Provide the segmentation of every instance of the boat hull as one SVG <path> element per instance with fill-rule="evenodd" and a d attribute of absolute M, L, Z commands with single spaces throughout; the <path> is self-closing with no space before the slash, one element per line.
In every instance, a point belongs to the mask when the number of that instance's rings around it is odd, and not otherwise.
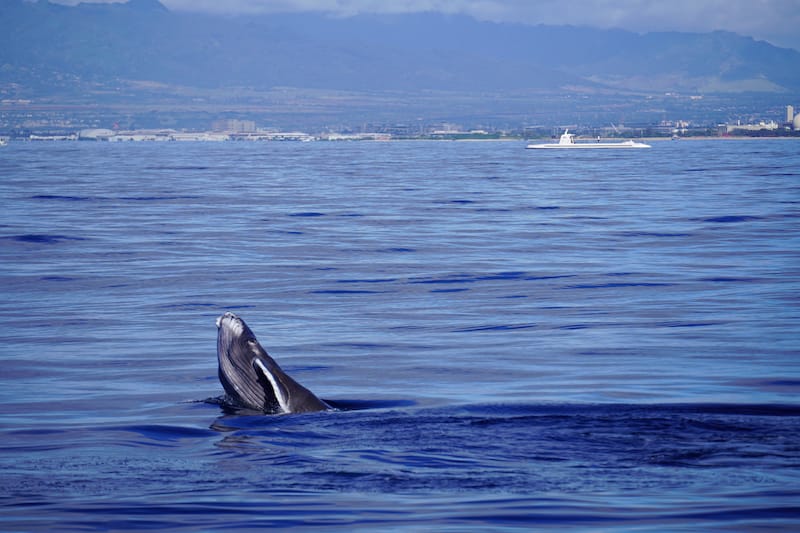
<path fill-rule="evenodd" d="M 533 144 L 526 147 L 528 149 L 556 149 L 560 150 L 585 149 L 627 149 L 648 148 L 652 147 L 647 144 L 630 141 L 629 142 L 615 143 L 583 143 L 561 144 L 556 143 L 544 144 Z"/>

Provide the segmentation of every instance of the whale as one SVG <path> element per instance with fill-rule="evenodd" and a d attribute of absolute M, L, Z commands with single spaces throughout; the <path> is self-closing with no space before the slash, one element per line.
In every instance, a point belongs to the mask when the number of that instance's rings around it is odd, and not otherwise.
<path fill-rule="evenodd" d="M 278 364 L 261 345 L 252 331 L 242 319 L 233 313 L 227 312 L 215 319 L 218 330 L 217 341 L 218 375 L 225 392 L 224 403 L 235 407 L 259 411 L 269 414 L 305 413 L 330 410 L 331 406 L 322 400 L 283 371 Z"/>

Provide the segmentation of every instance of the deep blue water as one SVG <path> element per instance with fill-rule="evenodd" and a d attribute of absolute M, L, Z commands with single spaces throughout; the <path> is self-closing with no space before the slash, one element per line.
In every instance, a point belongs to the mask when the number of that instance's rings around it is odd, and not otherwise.
<path fill-rule="evenodd" d="M 523 143 L 415 142 L 366 143 L 97 143 L 11 144 L 0 149 L 0 531 L 121 529 L 219 530 L 303 526 L 309 529 L 464 530 L 566 527 L 594 530 L 798 529 L 800 519 L 800 142 L 789 140 L 661 142 L 644 151 L 589 153 L 526 151 Z M 223 393 L 216 375 L 216 317 L 228 309 L 243 317 L 275 359 L 301 383 L 344 410 L 303 415 L 236 416 L 205 400 Z"/>

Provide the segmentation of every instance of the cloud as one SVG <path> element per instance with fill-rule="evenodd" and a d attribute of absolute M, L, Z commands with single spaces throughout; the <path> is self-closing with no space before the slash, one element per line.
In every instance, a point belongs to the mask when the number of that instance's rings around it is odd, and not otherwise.
<path fill-rule="evenodd" d="M 170 10 L 207 12 L 227 14 L 316 11 L 341 16 L 348 16 L 364 13 L 406 13 L 428 11 L 469 15 L 482 20 L 557 25 L 567 24 L 605 28 L 619 28 L 639 32 L 666 31 L 706 32 L 716 30 L 725 30 L 800 49 L 800 0 L 391 0 L 160 0 Z M 58 0 L 62 3 L 76 3 L 82 0 Z"/>

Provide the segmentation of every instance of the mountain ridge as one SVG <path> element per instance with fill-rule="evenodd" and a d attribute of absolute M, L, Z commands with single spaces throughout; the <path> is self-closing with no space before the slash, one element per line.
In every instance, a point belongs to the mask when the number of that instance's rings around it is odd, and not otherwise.
<path fill-rule="evenodd" d="M 529 90 L 590 92 L 627 91 L 639 93 L 690 92 L 800 92 L 800 52 L 728 32 L 693 33 L 661 32 L 640 34 L 624 30 L 482 22 L 465 15 L 422 13 L 391 15 L 361 15 L 339 18 L 316 13 L 223 17 L 169 10 L 156 0 L 134 0 L 119 4 L 81 4 L 71 7 L 43 2 L 5 0 L 0 8 L 0 83 L 15 83 L 35 95 L 56 93 L 71 82 L 110 83 L 116 80 L 140 80 L 206 88 L 243 87 L 266 89 L 283 86 L 330 90 L 419 92 L 432 90 L 473 92 Z"/>

